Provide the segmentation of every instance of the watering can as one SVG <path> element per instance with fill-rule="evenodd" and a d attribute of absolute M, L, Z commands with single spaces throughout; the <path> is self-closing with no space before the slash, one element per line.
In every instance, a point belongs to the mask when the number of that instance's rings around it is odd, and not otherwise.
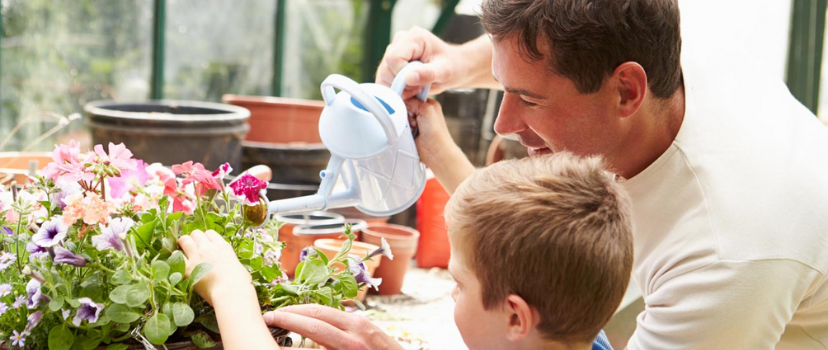
<path fill-rule="evenodd" d="M 269 214 L 305 212 L 353 206 L 367 214 L 377 216 L 389 216 L 400 212 L 414 204 L 424 189 L 426 177 L 425 167 L 420 161 L 408 119 L 407 109 L 401 96 L 405 86 L 404 78 L 412 68 L 423 63 L 415 61 L 405 66 L 397 75 L 390 88 L 372 83 L 358 84 L 345 76 L 334 74 L 327 77 L 320 86 L 326 104 L 320 116 L 319 125 L 320 138 L 331 153 L 330 161 L 320 175 L 322 180 L 317 193 L 312 195 L 273 201 L 268 204 Z M 335 185 L 340 177 L 345 185 L 345 189 L 335 189 Z M 417 97 L 425 101 L 429 88 L 425 88 Z"/>

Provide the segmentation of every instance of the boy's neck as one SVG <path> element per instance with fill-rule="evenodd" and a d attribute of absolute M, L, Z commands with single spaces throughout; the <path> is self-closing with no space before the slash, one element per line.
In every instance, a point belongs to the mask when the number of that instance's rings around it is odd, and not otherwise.
<path fill-rule="evenodd" d="M 513 349 L 522 350 L 592 350 L 592 343 L 565 343 L 549 341 L 544 339 L 534 339 L 528 340 Z"/>

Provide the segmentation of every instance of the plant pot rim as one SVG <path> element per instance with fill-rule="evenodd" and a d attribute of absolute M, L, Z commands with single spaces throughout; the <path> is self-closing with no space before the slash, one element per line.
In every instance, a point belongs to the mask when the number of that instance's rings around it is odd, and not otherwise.
<path fill-rule="evenodd" d="M 286 214 L 288 215 L 278 214 L 275 216 L 276 220 L 295 226 L 312 224 L 313 225 L 334 224 L 345 223 L 345 218 L 341 215 L 329 212 L 321 211 L 314 211 L 306 214 L 309 216 L 323 217 L 322 219 L 312 220 L 306 220 L 300 216 L 305 214 Z"/>
<path fill-rule="evenodd" d="M 333 250 L 338 250 L 342 245 L 346 241 L 337 239 L 327 238 L 324 238 L 315 240 L 313 245 L 321 248 L 325 248 Z M 368 243 L 364 242 L 354 241 L 352 244 L 352 253 L 356 249 L 367 252 L 370 252 L 374 250 L 380 248 L 373 244 Z"/>
<path fill-rule="evenodd" d="M 243 121 L 248 119 L 250 115 L 249 110 L 241 107 L 228 104 L 198 101 L 178 100 L 162 100 L 128 101 L 100 100 L 87 103 L 84 107 L 84 111 L 88 114 L 94 116 L 103 116 L 111 118 L 129 120 L 144 120 L 155 121 L 178 122 L 187 124 L 203 122 L 234 121 Z M 106 107 L 117 106 L 124 106 L 127 105 L 141 105 L 160 106 L 189 107 L 207 109 L 211 109 L 224 112 L 219 114 L 178 114 L 158 112 L 134 112 L 115 110 Z M 183 115 L 187 118 L 179 118 Z"/>
<path fill-rule="evenodd" d="M 283 149 L 294 150 L 317 151 L 327 151 L 327 147 L 323 143 L 319 142 L 311 143 L 299 141 L 285 143 L 269 142 L 245 140 L 242 142 L 242 146 L 246 147 L 267 149 L 278 150 Z"/>
<path fill-rule="evenodd" d="M 352 232 L 364 230 L 368 225 L 366 221 L 357 219 L 347 219 L 342 223 L 320 224 L 302 225 L 295 227 L 293 233 L 295 235 L 305 235 L 309 236 L 318 235 L 326 235 L 345 232 L 344 228 L 344 224 L 349 223 L 352 225 Z"/>
<path fill-rule="evenodd" d="M 415 240 L 419 238 L 420 234 L 417 230 L 404 225 L 390 224 L 375 224 L 373 225 L 368 225 L 362 232 L 369 236 L 373 236 L 385 238 L 389 240 Z M 398 232 L 400 233 L 393 233 L 378 231 L 377 228 L 387 228 Z"/>
<path fill-rule="evenodd" d="M 264 105 L 271 106 L 276 105 L 292 107 L 307 108 L 323 108 L 325 105 L 324 101 L 281 97 L 267 96 L 244 95 L 226 94 L 221 98 L 224 103 L 229 103 L 240 102 L 258 105 Z"/>

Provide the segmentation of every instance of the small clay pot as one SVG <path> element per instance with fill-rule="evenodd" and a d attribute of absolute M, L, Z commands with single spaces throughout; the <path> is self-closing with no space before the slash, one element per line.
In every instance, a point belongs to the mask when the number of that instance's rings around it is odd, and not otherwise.
<path fill-rule="evenodd" d="M 325 254 L 328 259 L 333 259 L 340 250 L 345 241 L 336 239 L 318 239 L 314 242 L 314 246 Z M 379 246 L 363 242 L 354 241 L 350 253 L 359 257 L 362 258 L 366 256 L 371 252 L 379 248 Z M 381 264 L 380 260 L 374 257 L 373 259 L 364 261 L 368 273 L 371 277 L 375 277 L 375 271 Z M 369 287 L 365 286 L 358 294 L 355 299 L 363 301 L 367 293 Z M 346 267 L 342 264 L 338 263 L 333 265 L 339 272 Z"/>
<path fill-rule="evenodd" d="M 388 224 L 384 225 L 370 225 L 363 232 L 363 241 L 369 243 L 379 246 L 382 238 L 386 238 L 395 259 L 391 260 L 382 255 L 380 266 L 378 268 L 374 277 L 383 279 L 378 291 L 379 295 L 394 295 L 400 293 L 409 264 L 416 252 L 420 234 L 417 230 L 401 225 Z"/>
<path fill-rule="evenodd" d="M 299 258 L 301 251 L 304 247 L 313 245 L 314 240 L 322 237 L 297 236 L 293 233 L 295 227 L 303 225 L 321 225 L 334 224 L 341 225 L 346 220 L 342 216 L 337 214 L 317 211 L 307 214 L 276 215 L 275 220 L 286 223 L 279 229 L 279 240 L 285 242 L 285 246 L 282 251 L 280 261 L 281 267 L 291 279 L 294 277 L 295 269 L 299 262 Z M 333 234 L 330 238 L 336 238 L 338 234 Z"/>
<path fill-rule="evenodd" d="M 344 223 L 321 224 L 315 225 L 303 225 L 295 227 L 293 231 L 293 235 L 309 241 L 309 243 L 305 246 L 312 246 L 314 241 L 317 239 L 328 238 L 338 239 L 343 240 L 347 238 L 344 236 L 345 230 L 345 224 L 351 224 L 351 231 L 356 237 L 357 242 L 361 236 L 361 233 L 368 225 L 367 221 L 355 219 L 345 219 Z"/>

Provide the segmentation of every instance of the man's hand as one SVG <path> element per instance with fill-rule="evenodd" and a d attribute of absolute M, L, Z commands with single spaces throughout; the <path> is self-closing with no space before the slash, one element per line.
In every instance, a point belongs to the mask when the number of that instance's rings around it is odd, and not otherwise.
<path fill-rule="evenodd" d="M 189 278 L 191 272 L 198 264 L 206 262 L 213 264 L 213 269 L 194 286 L 194 290 L 213 306 L 213 297 L 226 290 L 233 288 L 252 288 L 251 283 L 252 279 L 249 273 L 239 261 L 233 249 L 227 241 L 216 232 L 212 230 L 205 232 L 196 229 L 189 235 L 181 236 L 178 241 L 179 245 L 187 257 L 186 264 L 186 277 Z"/>
<path fill-rule="evenodd" d="M 265 323 L 270 326 L 278 326 L 299 334 L 329 349 L 342 350 L 399 350 L 403 348 L 364 317 L 343 312 L 329 307 L 318 305 L 299 305 L 282 308 L 275 311 L 268 312 L 264 314 Z"/>

